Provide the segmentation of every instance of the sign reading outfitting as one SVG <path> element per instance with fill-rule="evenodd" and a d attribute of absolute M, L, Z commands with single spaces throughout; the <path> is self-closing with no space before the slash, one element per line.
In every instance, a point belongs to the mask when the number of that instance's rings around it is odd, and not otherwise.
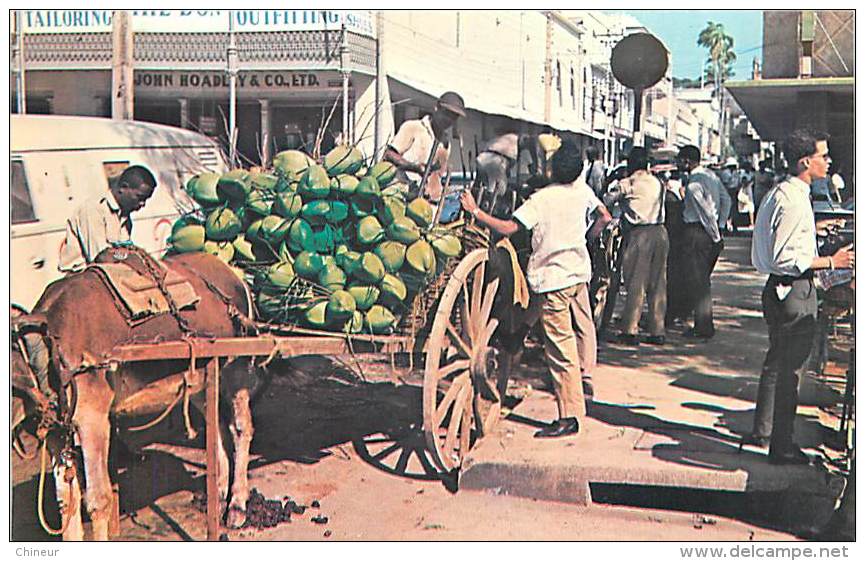
<path fill-rule="evenodd" d="M 339 30 L 344 22 L 349 31 L 373 37 L 375 31 L 371 12 L 367 10 L 340 11 L 336 10 L 131 10 L 132 27 L 134 32 L 188 33 L 193 32 L 227 33 L 229 29 L 229 18 L 233 18 L 235 31 L 240 32 Z M 24 33 L 84 33 L 111 32 L 113 10 L 22 10 Z"/>
<path fill-rule="evenodd" d="M 136 91 L 159 90 L 179 90 L 191 88 L 198 89 L 220 89 L 229 87 L 229 76 L 223 72 L 197 72 L 177 71 L 157 72 L 135 71 L 134 76 L 134 84 Z M 308 72 L 291 72 L 269 71 L 246 72 L 240 71 L 237 77 L 237 86 L 241 89 L 285 90 L 289 89 L 302 90 L 317 90 L 340 87 L 340 83 L 332 84 L 324 75 Z"/>

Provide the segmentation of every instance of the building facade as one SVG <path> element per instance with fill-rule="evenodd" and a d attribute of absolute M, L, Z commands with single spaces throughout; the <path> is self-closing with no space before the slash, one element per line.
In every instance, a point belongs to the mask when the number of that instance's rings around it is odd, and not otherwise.
<path fill-rule="evenodd" d="M 763 17 L 763 56 L 760 75 L 751 80 L 729 82 L 725 85 L 741 107 L 761 138 L 767 141 L 782 141 L 794 128 L 805 127 L 826 131 L 831 135 L 830 147 L 834 169 L 840 172 L 848 185 L 854 185 L 854 94 L 855 12 L 851 10 L 816 10 L 788 11 L 765 11 Z"/>

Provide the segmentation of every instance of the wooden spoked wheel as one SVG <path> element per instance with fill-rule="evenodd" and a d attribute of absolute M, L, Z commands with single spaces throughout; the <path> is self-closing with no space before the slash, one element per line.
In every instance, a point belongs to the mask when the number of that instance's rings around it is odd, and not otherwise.
<path fill-rule="evenodd" d="M 442 292 L 427 344 L 423 390 L 423 429 L 431 457 L 439 469 L 445 472 L 451 472 L 459 468 L 472 445 L 495 425 L 500 414 L 500 400 L 496 387 L 496 351 L 489 346 L 499 320 L 491 317 L 492 309 L 499 283 L 498 279 L 487 282 L 489 276 L 486 272 L 488 254 L 486 249 L 476 249 L 465 256 L 455 269 Z"/>

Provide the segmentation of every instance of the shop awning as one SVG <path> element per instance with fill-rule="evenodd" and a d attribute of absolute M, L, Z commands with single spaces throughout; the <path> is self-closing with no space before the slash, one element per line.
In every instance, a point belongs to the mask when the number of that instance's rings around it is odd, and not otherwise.
<path fill-rule="evenodd" d="M 465 83 L 464 87 L 452 86 L 453 90 L 461 94 L 464 99 L 466 108 L 484 113 L 503 116 L 540 125 L 548 125 L 556 130 L 571 132 L 598 139 L 604 139 L 603 133 L 575 127 L 573 122 L 553 117 L 549 123 L 544 123 L 543 116 L 533 111 L 525 109 L 518 105 L 513 105 L 501 100 L 507 95 L 493 95 L 489 92 L 481 92 L 482 88 L 477 88 Z M 450 88 L 442 85 L 429 83 L 421 77 L 410 77 L 398 72 L 390 71 L 388 77 L 421 94 L 429 97 L 433 100 Z"/>
<path fill-rule="evenodd" d="M 855 79 L 851 77 L 836 77 L 832 78 L 786 79 L 765 79 L 745 81 L 728 82 L 724 85 L 741 107 L 763 140 L 778 140 L 787 135 L 796 125 L 798 112 L 809 111 L 809 107 L 801 105 L 802 94 L 813 93 L 827 93 L 830 97 L 827 108 L 832 112 L 852 111 Z"/>

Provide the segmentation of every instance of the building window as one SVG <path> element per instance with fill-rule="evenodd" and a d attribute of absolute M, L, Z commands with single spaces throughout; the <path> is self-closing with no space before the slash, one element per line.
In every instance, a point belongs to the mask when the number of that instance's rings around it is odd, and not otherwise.
<path fill-rule="evenodd" d="M 561 71 L 561 66 L 559 61 L 557 59 L 556 66 L 556 88 L 558 93 L 559 101 L 560 108 L 563 104 L 562 88 Z"/>
<path fill-rule="evenodd" d="M 570 94 L 572 102 L 572 108 L 575 112 L 576 108 L 576 102 L 575 79 L 574 70 L 572 66 L 570 69 Z"/>
<path fill-rule="evenodd" d="M 583 121 L 588 120 L 588 109 L 590 102 L 589 95 L 589 88 L 587 87 L 588 81 L 587 69 L 584 66 L 583 71 L 583 83 L 582 92 L 583 90 L 582 117 Z"/>
<path fill-rule="evenodd" d="M 23 162 L 19 160 L 10 162 L 10 197 L 11 225 L 37 221 L 36 219 L 28 186 Z"/>

